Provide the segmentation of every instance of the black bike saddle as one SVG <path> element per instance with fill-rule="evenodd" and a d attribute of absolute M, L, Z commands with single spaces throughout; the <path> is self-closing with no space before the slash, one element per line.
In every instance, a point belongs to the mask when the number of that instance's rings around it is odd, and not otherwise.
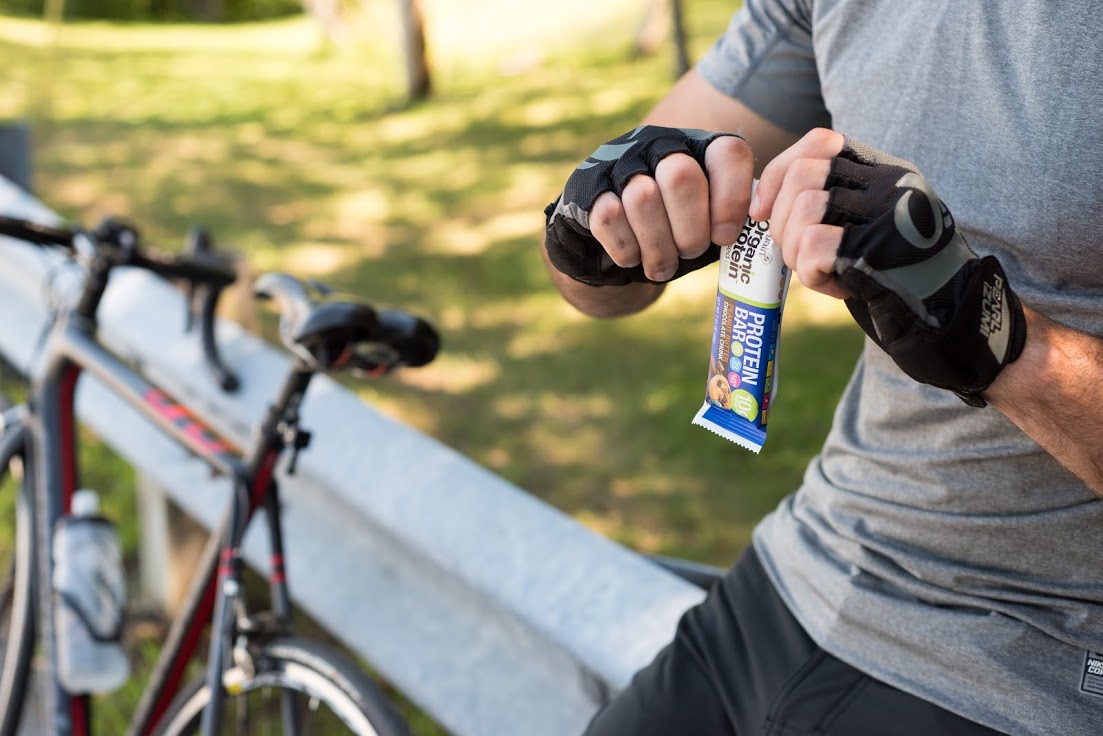
<path fill-rule="evenodd" d="M 324 371 L 350 369 L 376 374 L 386 372 L 399 365 L 419 366 L 432 361 L 439 348 L 439 337 L 431 325 L 421 319 L 397 310 L 378 310 L 349 296 L 338 294 L 318 282 L 304 282 L 283 273 L 273 272 L 259 277 L 253 289 L 259 297 L 274 299 L 280 310 L 280 337 L 287 348 L 315 368 Z"/>

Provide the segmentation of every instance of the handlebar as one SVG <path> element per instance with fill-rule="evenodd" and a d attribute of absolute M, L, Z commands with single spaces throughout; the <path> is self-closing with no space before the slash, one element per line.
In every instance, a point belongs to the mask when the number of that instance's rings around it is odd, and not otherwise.
<path fill-rule="evenodd" d="M 0 215 L 0 234 L 19 239 L 40 245 L 52 245 L 75 250 L 73 243 L 74 232 L 70 229 L 42 224 L 20 219 Z"/>
<path fill-rule="evenodd" d="M 272 272 L 259 277 L 254 288 L 257 296 L 274 300 L 280 309 L 280 337 L 286 346 L 312 370 L 330 371 L 346 369 L 374 376 L 382 375 L 400 366 L 421 366 L 434 359 L 441 344 L 435 328 L 424 319 L 400 310 L 375 308 L 347 296 L 335 295 L 328 287 L 316 282 L 306 283 L 282 273 Z M 206 361 L 217 382 L 227 391 L 237 390 L 239 383 L 219 355 L 214 338 L 215 308 L 220 293 L 236 280 L 236 272 L 229 260 L 213 251 L 209 235 L 201 229 L 189 232 L 187 252 L 181 255 L 167 255 L 142 247 L 136 229 L 115 220 L 106 220 L 92 231 L 38 223 L 0 215 L 0 234 L 38 245 L 59 247 L 80 255 L 87 243 L 92 247 L 91 264 L 77 313 L 93 320 L 105 288 L 110 270 L 123 264 L 149 271 L 170 281 L 182 282 L 188 292 L 188 330 L 198 321 Z"/>
<path fill-rule="evenodd" d="M 128 265 L 152 272 L 168 280 L 224 288 L 236 281 L 236 272 L 223 260 L 207 254 L 187 255 L 171 255 L 157 252 L 140 246 L 138 234 L 134 228 L 114 220 L 106 220 L 94 230 L 89 231 L 61 226 L 53 226 L 22 219 L 0 215 L 0 234 L 43 246 L 56 246 L 72 252 L 78 252 L 77 240 L 84 233 L 93 244 L 95 254 L 108 259 L 110 266 Z"/>
<path fill-rule="evenodd" d="M 81 244 L 91 245 L 91 263 L 81 298 L 74 311 L 90 320 L 94 318 L 107 284 L 108 275 L 114 267 L 123 265 L 143 269 L 172 282 L 182 283 L 188 291 L 188 313 L 186 329 L 190 330 L 198 315 L 205 359 L 217 382 L 225 391 L 235 391 L 240 383 L 221 358 L 214 337 L 214 316 L 218 298 L 222 291 L 236 280 L 236 271 L 228 260 L 213 252 L 207 236 L 201 248 L 193 244 L 199 239 L 192 236 L 187 253 L 180 255 L 165 254 L 142 246 L 138 232 L 132 226 L 109 218 L 91 231 L 41 223 L 0 215 L 0 234 L 41 246 L 55 246 L 74 254 L 82 254 Z"/>

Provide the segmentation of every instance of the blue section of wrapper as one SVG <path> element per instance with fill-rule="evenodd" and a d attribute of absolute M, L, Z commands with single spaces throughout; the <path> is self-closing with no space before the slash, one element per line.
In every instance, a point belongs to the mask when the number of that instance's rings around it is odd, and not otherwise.
<path fill-rule="evenodd" d="M 706 420 L 714 426 L 707 427 L 747 448 L 758 452 L 765 441 L 767 423 L 775 386 L 778 336 L 780 331 L 781 306 L 765 307 L 743 301 L 721 292 L 717 292 L 709 378 L 704 405 L 695 420 Z"/>
<path fill-rule="evenodd" d="M 760 451 L 765 442 L 767 434 L 765 428 L 757 428 L 750 423 L 728 412 L 706 402 L 696 416 L 693 423 L 703 427 L 739 445 L 756 453 Z"/>
<path fill-rule="evenodd" d="M 780 251 L 773 242 L 768 222 L 758 222 L 748 219 L 737 241 L 721 249 L 709 369 L 704 401 L 692 422 L 757 453 L 766 440 L 767 424 L 777 384 L 777 355 L 782 309 L 789 276 Z"/>

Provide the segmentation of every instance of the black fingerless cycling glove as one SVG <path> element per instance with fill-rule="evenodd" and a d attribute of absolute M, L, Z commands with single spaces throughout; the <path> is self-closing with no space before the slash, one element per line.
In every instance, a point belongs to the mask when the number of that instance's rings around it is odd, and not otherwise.
<path fill-rule="evenodd" d="M 833 161 L 826 186 L 831 194 L 823 223 L 843 226 L 844 232 L 834 268 L 839 283 L 853 295 L 845 301 L 859 325 L 908 375 L 918 381 L 951 390 L 971 406 L 986 406 L 980 395 L 1004 367 L 1020 356 L 1027 331 L 1021 303 L 1009 286 L 999 261 L 993 256 L 979 258 L 967 244 L 949 212 L 913 163 L 887 155 L 848 137 L 841 152 Z"/>
<path fill-rule="evenodd" d="M 590 231 L 589 218 L 592 205 L 599 195 L 611 190 L 619 197 L 630 178 L 641 173 L 653 175 L 660 160 L 672 154 L 683 153 L 690 155 L 705 169 L 705 150 L 715 138 L 735 134 L 649 126 L 642 126 L 601 146 L 571 174 L 560 197 L 546 208 L 546 246 L 549 259 L 556 269 L 577 281 L 594 286 L 623 285 L 634 282 L 655 283 L 646 277 L 642 264 L 629 268 L 616 265 Z M 692 259 L 681 259 L 672 280 L 718 260 L 719 248 L 714 243 L 704 254 Z"/>

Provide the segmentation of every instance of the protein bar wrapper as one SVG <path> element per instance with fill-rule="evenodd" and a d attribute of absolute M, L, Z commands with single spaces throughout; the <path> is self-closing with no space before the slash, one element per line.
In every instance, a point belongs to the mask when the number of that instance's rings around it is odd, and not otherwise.
<path fill-rule="evenodd" d="M 737 241 L 721 249 L 710 364 L 704 402 L 692 422 L 757 453 L 766 440 L 768 415 L 777 389 L 777 359 L 782 309 L 789 279 L 789 270 L 784 264 L 780 247 L 775 245 L 766 221 L 758 222 L 748 218 Z"/>

